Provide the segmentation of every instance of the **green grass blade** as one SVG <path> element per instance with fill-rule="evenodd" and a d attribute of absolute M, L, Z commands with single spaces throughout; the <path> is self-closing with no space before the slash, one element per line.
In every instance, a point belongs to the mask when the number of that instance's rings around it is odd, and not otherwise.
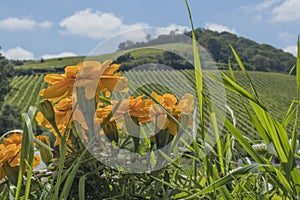
<path fill-rule="evenodd" d="M 224 73 L 222 73 L 224 80 L 224 86 L 228 89 L 236 93 L 245 97 L 251 101 L 252 101 L 259 105 L 266 110 L 266 108 L 260 103 L 259 99 L 254 96 L 241 86 L 232 80 Z"/>
<path fill-rule="evenodd" d="M 34 150 L 33 138 L 33 134 L 31 122 L 30 118 L 27 113 L 23 113 L 22 115 L 22 119 L 24 123 L 24 129 L 22 137 L 22 143 L 20 161 L 19 171 L 18 178 L 16 194 L 15 195 L 15 199 L 19 199 L 20 197 L 22 185 L 23 175 L 25 170 L 26 164 L 25 160 L 26 161 L 27 159 L 28 163 L 32 164 L 34 153 L 33 148 Z M 25 190 L 25 199 L 28 199 L 30 186 L 31 178 L 31 169 L 29 169 L 27 173 L 27 178 Z"/>
<path fill-rule="evenodd" d="M 277 176 L 280 181 L 281 185 L 291 194 L 294 193 L 292 189 L 290 184 L 283 173 L 281 171 L 274 167 L 273 169 L 274 169 Z"/>
<path fill-rule="evenodd" d="M 265 165 L 257 164 L 250 164 L 252 165 L 248 165 L 235 170 L 231 173 L 221 178 L 216 181 L 199 192 L 196 193 L 192 195 L 185 199 L 192 199 L 200 196 L 214 191 L 217 189 L 226 185 L 230 182 L 242 176 L 245 176 L 247 173 L 252 172 L 260 167 L 262 167 Z"/>
<path fill-rule="evenodd" d="M 225 169 L 224 165 L 223 156 L 222 152 L 223 152 L 221 141 L 221 139 L 219 135 L 217 120 L 216 115 L 215 113 L 211 113 L 210 117 L 213 125 L 215 140 L 216 138 L 217 152 L 219 160 L 220 169 L 222 174 L 225 174 Z"/>
<path fill-rule="evenodd" d="M 34 150 L 33 131 L 31 121 L 28 115 L 25 115 L 24 117 L 26 121 L 28 132 L 28 142 L 29 143 L 25 144 L 29 146 L 29 150 L 28 161 L 25 160 L 26 164 L 27 163 L 28 167 L 27 173 L 27 177 L 25 185 L 25 200 L 26 200 L 29 198 L 31 182 L 32 178 L 32 167 L 34 155 Z"/>
<path fill-rule="evenodd" d="M 297 89 L 298 95 L 298 102 L 300 99 L 300 36 L 298 36 L 298 40 L 297 45 L 298 49 L 297 54 L 296 71 L 297 85 L 297 87 L 298 91 Z"/>
<path fill-rule="evenodd" d="M 258 94 L 250 77 L 245 67 L 237 53 L 234 48 L 230 45 L 230 47 L 233 53 L 235 58 L 238 63 L 239 66 L 243 72 L 244 72 L 248 79 L 250 83 L 251 88 L 257 98 L 259 98 Z"/>
<path fill-rule="evenodd" d="M 291 152 L 293 156 L 294 154 L 295 153 L 297 149 L 297 145 L 298 133 L 297 131 L 298 127 L 298 119 L 299 109 L 297 106 L 295 113 L 295 120 L 293 130 L 292 135 L 291 150 L 292 148 Z"/>
<path fill-rule="evenodd" d="M 27 200 L 29 197 L 31 180 L 32 170 L 32 164 L 34 155 L 34 151 L 33 132 L 30 117 L 27 113 L 23 113 L 22 115 L 22 119 L 24 122 L 24 129 L 22 139 L 21 155 L 20 162 L 18 180 L 17 185 L 17 189 L 15 199 L 19 199 L 20 197 L 21 190 L 22 186 L 22 179 L 25 169 L 26 165 L 26 161 L 29 165 L 28 169 L 27 174 L 27 179 L 25 185 L 25 194 L 24 199 Z"/>
<path fill-rule="evenodd" d="M 267 132 L 269 137 L 271 138 L 271 140 L 274 144 L 274 146 L 279 157 L 281 162 L 286 163 L 287 163 L 288 159 L 287 160 L 288 151 L 288 147 L 281 145 L 283 144 L 287 144 L 287 138 L 285 130 L 281 127 L 279 123 L 275 122 L 277 121 L 271 117 L 269 113 L 256 104 L 252 102 L 250 102 L 251 105 L 256 114 L 260 121 L 260 122 Z"/>
<path fill-rule="evenodd" d="M 277 131 L 279 138 L 280 141 L 282 145 L 283 151 L 284 149 L 285 155 L 287 155 L 288 156 L 290 152 L 291 149 L 290 146 L 288 135 L 286 131 L 282 125 L 276 120 L 274 120 L 275 127 Z"/>
<path fill-rule="evenodd" d="M 233 69 L 229 58 L 228 60 L 228 64 L 230 75 L 232 80 L 236 82 L 233 70 Z"/>
<path fill-rule="evenodd" d="M 66 137 L 67 133 L 65 133 L 62 137 L 60 145 L 60 157 L 59 155 L 60 160 L 58 169 L 58 173 L 55 187 L 54 194 L 54 199 L 58 199 L 60 188 L 62 176 L 63 171 L 64 167 L 65 160 L 66 158 L 67 148 L 67 144 Z"/>
<path fill-rule="evenodd" d="M 218 82 L 218 83 L 223 85 L 229 90 L 230 90 L 235 93 L 243 96 L 252 101 L 258 103 L 256 104 L 260 104 L 259 100 L 250 93 L 245 89 L 234 81 L 224 73 L 222 71 L 223 80 L 213 74 L 208 72 L 207 75 L 207 77 L 214 81 Z"/>
<path fill-rule="evenodd" d="M 187 11 L 188 9 L 188 14 L 190 21 L 192 29 L 193 48 L 194 58 L 195 75 L 196 81 L 196 85 L 198 100 L 200 112 L 200 120 L 203 124 L 203 98 L 202 94 L 203 88 L 203 84 L 202 71 L 200 59 L 198 46 L 197 43 L 197 39 L 195 34 L 195 30 L 193 24 L 191 13 L 187 0 L 185 0 Z"/>
<path fill-rule="evenodd" d="M 286 128 L 289 124 L 295 115 L 297 111 L 298 114 L 298 107 L 295 107 L 292 111 L 288 112 L 287 113 L 287 114 L 284 119 L 283 122 L 283 126 Z M 294 102 L 291 104 L 292 105 Z"/>
<path fill-rule="evenodd" d="M 296 65 L 293 65 L 289 72 L 289 76 L 292 74 L 296 67 Z"/>
<path fill-rule="evenodd" d="M 265 163 L 265 162 L 259 155 L 252 147 L 252 146 L 244 136 L 238 130 L 238 129 L 233 126 L 229 120 L 225 119 L 225 126 L 235 138 L 242 146 L 246 151 L 256 162 L 261 163 Z"/>
<path fill-rule="evenodd" d="M 268 135 L 266 131 L 262 125 L 259 121 L 246 105 L 244 105 L 244 107 L 246 111 L 247 112 L 249 117 L 252 122 L 252 123 L 256 129 L 259 134 L 266 143 L 268 145 L 270 144 L 270 140 Z"/>
<path fill-rule="evenodd" d="M 63 186 L 61 194 L 60 196 L 60 199 L 67 199 L 73 183 L 75 177 L 81 163 L 84 158 L 85 154 L 86 156 L 87 150 L 86 148 L 82 153 L 80 157 L 77 159 L 76 163 L 73 168 L 66 180 L 64 184 L 64 188 Z"/>
<path fill-rule="evenodd" d="M 87 174 L 86 174 L 82 176 L 81 176 L 79 180 L 79 200 L 85 200 L 85 181 Z"/>

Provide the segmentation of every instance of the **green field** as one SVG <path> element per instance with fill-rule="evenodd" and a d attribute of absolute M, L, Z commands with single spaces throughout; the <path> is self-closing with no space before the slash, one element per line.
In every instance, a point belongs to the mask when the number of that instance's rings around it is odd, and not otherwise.
<path fill-rule="evenodd" d="M 82 61 L 87 60 L 94 60 L 102 62 L 108 59 L 112 59 L 118 63 L 122 63 L 121 70 L 125 70 L 123 68 L 124 66 L 126 71 L 129 64 L 130 67 L 148 63 L 154 63 L 171 64 L 170 66 L 175 68 L 177 67 L 168 62 L 174 62 L 174 57 L 164 56 L 167 52 L 176 52 L 182 56 L 180 57 L 184 57 L 184 60 L 188 60 L 193 61 L 192 46 L 188 44 L 182 43 L 171 43 L 169 44 L 165 44 L 139 48 L 119 51 L 111 53 L 106 54 L 102 54 L 98 56 L 79 56 L 59 58 L 40 60 L 24 61 L 23 65 L 15 66 L 15 68 L 18 74 L 22 71 L 26 71 L 26 74 L 35 73 L 45 73 L 50 72 L 61 71 L 65 66 L 74 65 Z M 207 60 L 206 58 L 209 54 L 203 51 L 203 49 L 199 51 L 201 51 L 202 61 Z M 130 58 L 124 59 L 120 61 L 117 59 L 122 59 L 122 55 L 123 56 L 130 53 Z M 177 64 L 182 61 L 175 60 L 176 65 Z M 184 69 L 188 66 L 183 66 Z"/>
<path fill-rule="evenodd" d="M 296 96 L 296 89 L 295 78 L 296 77 L 278 73 L 256 72 L 249 72 L 260 97 L 265 103 L 268 110 L 279 120 L 280 120 L 287 110 L 291 102 Z M 124 76 L 133 81 L 137 86 L 141 86 L 147 83 L 157 83 L 165 87 L 172 85 L 176 87 L 170 89 L 177 95 L 182 95 L 195 87 L 194 82 L 194 71 L 188 70 L 177 71 L 161 70 L 159 71 L 154 70 L 150 71 L 134 71 L 124 72 Z M 36 74 L 38 75 L 20 76 L 14 77 L 11 83 L 12 88 L 10 93 L 6 96 L 6 100 L 9 104 L 18 106 L 20 112 L 26 111 L 30 105 L 37 105 L 40 99 L 39 95 L 39 91 L 48 85 L 43 80 L 44 74 Z M 227 91 L 226 97 L 227 103 L 234 111 L 237 121 L 237 126 L 241 131 L 247 135 L 256 135 L 255 130 L 251 124 L 242 104 L 242 98 L 230 91 Z M 236 76 L 237 81 L 244 87 L 250 89 L 249 84 L 246 78 L 241 72 L 237 71 Z M 159 93 L 162 87 L 152 84 L 148 84 L 147 88 L 150 93 L 153 90 Z"/>

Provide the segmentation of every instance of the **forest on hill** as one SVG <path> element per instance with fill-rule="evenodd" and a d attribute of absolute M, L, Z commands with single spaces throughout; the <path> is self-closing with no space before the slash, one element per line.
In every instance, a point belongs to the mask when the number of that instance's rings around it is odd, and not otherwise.
<path fill-rule="evenodd" d="M 247 70 L 253 71 L 280 72 L 288 73 L 295 63 L 295 58 L 292 54 L 284 52 L 283 50 L 275 48 L 267 44 L 260 44 L 254 41 L 236 35 L 228 32 L 219 33 L 214 31 L 198 28 L 195 32 L 199 44 L 205 48 L 209 52 L 219 68 L 226 69 L 228 64 L 228 60 L 234 61 L 233 55 L 231 50 L 230 45 L 237 51 Z M 181 35 L 175 34 L 172 32 L 168 35 L 161 35 L 154 39 L 151 39 L 146 42 L 137 42 L 127 41 L 119 44 L 119 51 L 144 47 L 182 42 L 187 39 Z M 168 52 L 161 54 L 152 54 L 150 60 L 162 63 L 167 65 L 172 64 L 172 67 L 176 69 L 187 69 L 192 68 L 188 63 L 179 58 L 174 55 L 172 56 Z M 132 68 L 137 63 L 143 63 L 144 57 L 134 56 L 130 53 L 120 56 L 119 61 L 125 62 L 123 67 L 127 70 Z M 184 33 L 191 37 L 191 32 Z M 233 66 L 237 69 L 237 65 L 233 62 Z"/>

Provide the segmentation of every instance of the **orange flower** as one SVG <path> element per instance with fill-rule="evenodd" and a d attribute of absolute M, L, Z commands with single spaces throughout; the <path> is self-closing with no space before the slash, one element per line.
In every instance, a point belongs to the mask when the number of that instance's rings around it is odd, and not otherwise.
<path fill-rule="evenodd" d="M 63 74 L 49 74 L 45 76 L 44 81 L 51 84 L 51 86 L 47 88 L 40 91 L 40 95 L 45 99 L 48 99 L 53 101 L 57 101 L 62 98 L 64 98 L 70 95 L 73 91 L 73 86 L 75 81 L 76 75 L 81 63 L 77 64 L 79 65 L 73 66 L 69 66 L 65 68 L 65 73 Z"/>
<path fill-rule="evenodd" d="M 112 62 L 112 60 L 108 60 L 101 64 L 101 63 L 94 61 L 87 61 L 83 63 L 83 65 L 78 72 L 76 79 L 76 87 L 83 87 L 85 90 L 85 95 L 86 99 L 91 99 L 95 97 L 95 95 L 101 91 L 119 91 L 124 92 L 128 91 L 128 84 L 126 78 L 122 77 L 120 73 L 114 73 L 119 69 L 120 65 L 114 64 L 110 65 Z"/>
<path fill-rule="evenodd" d="M 73 118 L 71 118 L 72 112 L 72 99 L 70 98 L 65 98 L 60 101 L 54 106 L 55 118 L 55 122 L 61 134 L 63 134 L 64 133 L 69 122 L 69 128 L 73 120 Z M 53 132 L 56 137 L 56 141 L 54 146 L 57 146 L 60 142 L 61 141 L 60 137 L 56 132 L 52 126 L 48 121 L 43 115 L 41 112 L 38 112 L 36 116 L 36 120 L 40 126 L 42 126 L 51 130 L 51 132 Z"/>
<path fill-rule="evenodd" d="M 173 95 L 169 94 L 165 94 L 161 96 L 157 94 L 154 92 L 152 92 L 151 96 L 173 116 L 176 120 L 180 119 L 181 114 L 188 114 L 192 112 L 194 108 L 194 99 L 193 95 L 189 94 L 185 94 L 181 99 L 179 103 L 177 103 L 177 98 Z M 164 130 L 168 128 L 171 135 L 176 135 L 178 130 L 178 124 L 170 117 L 169 117 L 159 105 L 156 104 L 152 106 L 151 111 L 151 115 L 153 119 L 153 116 L 156 120 L 156 123 L 158 128 Z"/>
<path fill-rule="evenodd" d="M 127 114 L 133 117 L 134 117 L 138 118 L 139 122 L 144 123 L 150 122 L 151 120 L 149 113 L 149 111 L 152 105 L 153 105 L 153 101 L 149 99 L 144 99 L 143 101 L 143 96 L 142 96 L 135 97 L 131 97 L 128 99 L 124 99 L 116 111 L 117 112 L 113 115 L 118 119 L 123 118 L 125 113 L 126 114 Z"/>
<path fill-rule="evenodd" d="M 20 165 L 20 160 L 21 152 L 20 154 L 22 143 L 22 134 L 14 133 L 7 138 L 3 138 L 3 144 L 0 144 L 0 180 L 5 177 L 5 172 L 4 167 L 7 163 L 10 168 L 17 167 Z M 38 155 L 34 155 L 33 163 L 33 167 L 34 167 L 38 166 L 40 162 L 40 158 Z"/>
<path fill-rule="evenodd" d="M 113 62 L 111 60 L 107 60 L 102 63 L 95 61 L 89 61 L 81 62 L 75 66 L 66 66 L 64 74 L 52 74 L 46 75 L 44 79 L 47 83 L 51 84 L 51 86 L 45 89 L 41 90 L 40 94 L 44 99 L 48 99 L 55 102 L 63 98 L 67 97 L 71 95 L 73 91 L 75 82 L 76 82 L 76 87 L 85 87 L 85 95 L 88 100 L 94 97 L 96 92 L 108 90 L 111 91 L 119 91 L 124 92 L 128 90 L 127 85 L 128 87 L 127 78 L 122 77 L 120 73 L 114 73 L 119 69 L 120 65 L 113 64 L 109 65 Z"/>
<path fill-rule="evenodd" d="M 108 105 L 108 106 L 101 108 L 97 108 L 95 115 L 96 121 L 100 124 L 102 124 L 107 118 L 112 111 L 113 107 L 112 105 Z M 114 121 L 114 120 L 113 116 L 110 120 L 110 121 Z"/>

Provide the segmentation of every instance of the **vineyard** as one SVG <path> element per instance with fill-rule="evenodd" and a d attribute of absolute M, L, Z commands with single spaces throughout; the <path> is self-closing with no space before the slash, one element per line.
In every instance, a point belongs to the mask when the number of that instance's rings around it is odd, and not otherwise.
<path fill-rule="evenodd" d="M 296 90 L 295 77 L 283 74 L 258 72 L 250 72 L 250 75 L 261 99 L 263 99 L 267 108 L 279 121 L 285 113 L 292 99 L 296 97 Z M 195 89 L 194 78 L 194 70 L 185 70 L 179 71 L 175 70 L 171 71 L 167 70 L 161 70 L 159 71 L 135 71 L 123 72 L 124 76 L 133 81 L 135 85 L 139 87 L 143 86 L 148 92 L 155 91 L 158 93 L 171 92 L 177 95 L 182 95 L 187 92 L 191 92 Z M 15 76 L 11 83 L 12 90 L 6 97 L 6 102 L 12 105 L 17 106 L 20 112 L 26 111 L 30 105 L 37 105 L 40 100 L 39 95 L 39 91 L 48 85 L 43 80 L 44 74 L 35 74 L 37 75 Z M 255 135 L 255 131 L 242 105 L 242 99 L 237 95 L 229 91 L 227 91 L 226 97 L 227 103 L 234 111 L 237 121 L 237 126 L 240 130 L 248 135 Z M 245 76 L 240 72 L 236 72 L 236 80 L 244 87 L 250 89 L 249 84 Z M 136 88 L 131 86 L 132 94 Z M 212 84 L 210 81 L 206 84 Z M 216 86 L 212 86 L 213 89 Z"/>
<path fill-rule="evenodd" d="M 46 84 L 43 79 L 44 75 L 40 74 L 40 75 L 36 74 L 38 75 L 32 75 L 18 76 L 14 77 L 10 84 L 11 88 L 10 92 L 6 97 L 5 101 L 9 104 L 13 105 L 19 108 L 21 112 L 25 111 L 32 105 L 37 105 L 40 99 L 39 96 L 39 91 L 43 88 L 47 86 L 47 82 Z"/>

